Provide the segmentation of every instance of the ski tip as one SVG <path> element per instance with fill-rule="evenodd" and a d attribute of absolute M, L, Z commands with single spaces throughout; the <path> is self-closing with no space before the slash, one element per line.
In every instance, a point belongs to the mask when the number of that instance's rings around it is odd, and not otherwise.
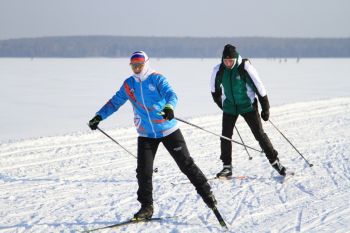
<path fill-rule="evenodd" d="M 219 223 L 222 228 L 226 231 L 228 230 L 228 226 L 226 224 L 224 220 L 220 220 Z"/>
<path fill-rule="evenodd" d="M 228 231 L 230 229 L 225 225 L 223 226 L 222 227 L 224 231 Z"/>
<path fill-rule="evenodd" d="M 223 227 L 223 228 L 228 230 L 228 228 L 224 220 L 218 210 L 216 206 L 215 205 L 212 209 L 221 227 Z"/>
<path fill-rule="evenodd" d="M 223 221 L 219 221 L 220 225 L 225 228 L 228 228 L 225 222 Z"/>

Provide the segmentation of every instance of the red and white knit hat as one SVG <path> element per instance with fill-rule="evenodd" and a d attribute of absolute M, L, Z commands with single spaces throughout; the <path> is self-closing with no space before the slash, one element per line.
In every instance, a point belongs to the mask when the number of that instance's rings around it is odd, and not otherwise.
<path fill-rule="evenodd" d="M 133 53 L 130 58 L 130 63 L 143 63 L 147 62 L 149 58 L 148 57 L 146 53 L 142 51 L 137 51 Z"/>

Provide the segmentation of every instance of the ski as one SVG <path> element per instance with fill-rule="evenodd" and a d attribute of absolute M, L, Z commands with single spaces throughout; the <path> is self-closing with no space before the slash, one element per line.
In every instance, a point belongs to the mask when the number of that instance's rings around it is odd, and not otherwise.
<path fill-rule="evenodd" d="M 213 177 L 207 178 L 208 181 L 215 180 L 234 180 L 232 179 L 241 180 L 249 178 L 246 176 L 238 176 L 222 177 L 215 177 L 217 176 Z M 186 180 L 186 181 L 174 183 L 175 182 L 171 182 L 172 185 L 174 186 L 184 184 L 190 184 L 190 181 Z"/>
<path fill-rule="evenodd" d="M 219 222 L 220 225 L 226 230 L 228 230 L 228 228 L 225 222 L 217 208 L 218 207 L 216 207 L 212 208 L 212 209 L 216 217 Z"/>
<path fill-rule="evenodd" d="M 249 177 L 245 176 L 236 176 L 220 177 L 215 177 L 217 176 L 209 178 L 207 179 L 210 180 L 235 180 L 233 179 L 240 180 L 246 179 Z"/>
<path fill-rule="evenodd" d="M 85 233 L 93 232 L 95 231 L 107 229 L 120 227 L 123 226 L 131 224 L 141 223 L 148 222 L 156 221 L 160 221 L 173 217 L 154 217 L 156 218 L 142 219 L 137 219 L 133 218 L 129 220 L 106 226 L 97 228 L 95 228 L 83 231 Z"/>

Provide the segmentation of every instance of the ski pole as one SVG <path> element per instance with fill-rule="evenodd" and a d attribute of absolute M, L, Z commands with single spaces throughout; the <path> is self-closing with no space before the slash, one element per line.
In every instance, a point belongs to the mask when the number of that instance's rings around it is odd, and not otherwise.
<path fill-rule="evenodd" d="M 136 160 L 137 158 L 137 157 L 123 146 L 114 139 L 101 129 L 97 126 L 97 128 L 100 132 L 106 136 L 118 145 L 123 149 L 130 155 L 134 157 Z M 158 172 L 158 168 L 156 168 L 155 167 L 154 172 Z"/>
<path fill-rule="evenodd" d="M 244 144 L 244 146 L 245 149 L 248 155 L 250 161 L 251 159 L 252 161 L 252 158 L 249 153 L 247 149 L 246 145 L 245 145 L 243 140 L 239 132 L 237 127 L 235 125 L 235 128 L 242 143 L 243 145 Z"/>
<path fill-rule="evenodd" d="M 124 147 L 114 139 L 110 136 L 97 126 L 97 129 L 102 133 L 109 138 L 123 149 L 132 156 L 137 159 L 137 157 L 132 153 Z"/>
<path fill-rule="evenodd" d="M 305 161 L 309 166 L 310 167 L 314 166 L 312 165 L 314 164 L 310 164 L 308 161 L 299 151 L 290 141 L 277 127 L 273 124 L 271 120 L 269 120 L 269 121 L 276 130 L 284 137 L 287 141 L 296 151 Z"/>
<path fill-rule="evenodd" d="M 200 129 L 204 131 L 212 134 L 219 137 L 224 139 L 235 143 L 240 145 L 245 146 L 245 147 L 258 152 L 262 153 L 263 151 L 256 149 L 252 147 L 248 146 L 244 144 L 229 138 L 215 133 L 205 129 L 201 127 L 184 120 L 176 117 L 173 118 L 175 119 L 182 122 L 192 126 L 196 128 Z"/>

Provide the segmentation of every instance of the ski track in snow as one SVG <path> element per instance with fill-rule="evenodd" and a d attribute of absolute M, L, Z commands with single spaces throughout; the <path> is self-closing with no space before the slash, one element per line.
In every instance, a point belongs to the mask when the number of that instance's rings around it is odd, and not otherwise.
<path fill-rule="evenodd" d="M 278 151 L 282 163 L 295 172 L 295 176 L 289 178 L 282 182 L 263 154 L 250 151 L 254 159 L 249 161 L 245 150 L 238 145 L 233 145 L 233 170 L 236 176 L 246 176 L 246 179 L 219 180 L 209 180 L 218 201 L 218 208 L 232 232 L 350 232 L 350 98 L 338 98 L 327 100 L 298 103 L 277 107 L 271 109 L 271 120 L 280 129 L 314 166 L 310 168 L 304 161 L 269 123 L 264 123 L 265 130 Z M 129 219 L 140 208 L 137 201 L 136 160 L 99 132 L 92 132 L 40 138 L 0 144 L 0 232 L 80 232 L 84 230 L 111 224 Z M 103 230 L 105 232 L 223 232 L 214 215 L 204 204 L 192 185 L 188 183 L 179 184 L 187 181 L 163 146 L 160 146 L 154 164 L 160 171 L 154 174 L 153 182 L 155 206 L 154 216 L 176 216 L 161 222 L 142 223 L 124 226 L 117 229 Z M 217 137 L 179 122 L 193 158 L 208 178 L 214 176 L 222 167 L 219 157 L 220 141 Z M 106 131 L 124 146 L 136 154 L 136 134 L 134 128 L 117 128 Z M 190 122 L 217 133 L 221 131 L 221 115 L 188 119 Z M 240 117 L 237 125 L 246 144 L 260 148 L 244 121 Z M 234 139 L 239 141 L 238 135 L 234 133 Z"/>

